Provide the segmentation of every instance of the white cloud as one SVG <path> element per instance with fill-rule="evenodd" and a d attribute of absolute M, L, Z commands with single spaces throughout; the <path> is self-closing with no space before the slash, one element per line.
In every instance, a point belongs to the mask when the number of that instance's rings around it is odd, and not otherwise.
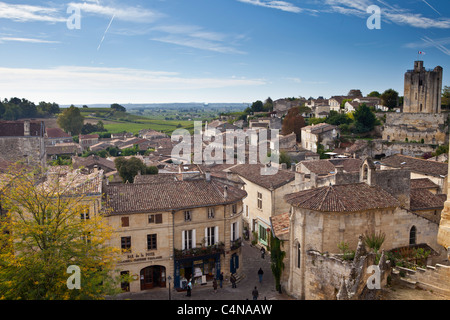
<path fill-rule="evenodd" d="M 299 13 L 303 11 L 303 9 L 285 1 L 281 1 L 261 0 L 237 0 L 237 1 L 254 5 L 269 8 L 276 9 L 288 12 L 297 13 Z"/>
<path fill-rule="evenodd" d="M 116 19 L 129 22 L 146 23 L 154 22 L 164 16 L 160 13 L 146 9 L 141 7 L 121 6 L 122 7 L 104 6 L 100 5 L 97 3 L 78 3 L 72 2 L 67 5 L 74 8 L 79 8 L 82 13 L 87 13 L 99 15 L 111 18 L 114 15 Z"/>
<path fill-rule="evenodd" d="M 227 77 L 186 77 L 175 72 L 155 71 L 148 71 L 136 69 L 122 68 L 80 67 L 74 66 L 62 66 L 57 68 L 45 69 L 15 68 L 0 67 L 0 84 L 3 96 L 23 96 L 36 101 L 45 101 L 49 99 L 56 101 L 61 104 L 80 103 L 88 103 L 111 101 L 150 101 L 155 99 L 152 93 L 173 97 L 175 93 L 190 94 L 197 90 L 231 88 L 238 88 L 260 86 L 265 84 L 265 80 Z"/>
<path fill-rule="evenodd" d="M 0 18 L 7 19 L 19 22 L 33 22 L 31 21 L 50 22 L 54 23 L 57 22 L 65 22 L 67 19 L 67 17 L 60 16 L 58 8 L 53 8 L 38 6 L 29 5 L 11 4 L 0 2 Z"/>
<path fill-rule="evenodd" d="M 193 48 L 223 53 L 229 53 L 241 54 L 245 53 L 237 49 L 230 44 L 242 39 L 242 36 L 231 36 L 221 33 L 204 30 L 203 28 L 197 26 L 187 25 L 164 25 L 155 27 L 150 31 L 155 32 L 160 32 L 164 34 L 163 36 L 153 36 L 151 40 L 183 46 Z"/>
<path fill-rule="evenodd" d="M 16 42 L 35 43 L 49 44 L 54 43 L 61 43 L 58 41 L 54 41 L 39 39 L 28 38 L 10 37 L 0 37 L 0 43 L 5 42 Z"/>
<path fill-rule="evenodd" d="M 392 6 L 380 0 L 377 1 L 381 6 L 381 20 L 390 23 L 395 23 L 399 25 L 407 25 L 413 27 L 425 29 L 429 28 L 450 29 L 450 19 L 445 17 L 435 18 L 429 18 L 424 16 L 420 13 L 414 13 L 407 9 Z M 328 5 L 329 11 L 349 15 L 357 16 L 362 18 L 369 17 L 369 15 L 366 11 L 369 6 L 373 4 L 373 3 L 367 0 L 326 0 L 325 4 Z"/>

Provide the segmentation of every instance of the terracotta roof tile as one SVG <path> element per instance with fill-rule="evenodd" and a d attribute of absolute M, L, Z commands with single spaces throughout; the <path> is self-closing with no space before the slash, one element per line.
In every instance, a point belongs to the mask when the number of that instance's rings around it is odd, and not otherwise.
<path fill-rule="evenodd" d="M 244 198 L 248 194 L 243 190 L 222 184 L 215 181 L 197 180 L 192 180 L 188 181 L 176 181 L 168 183 L 146 184 L 131 184 L 109 185 L 105 187 L 106 207 L 112 209 L 112 214 L 148 212 L 178 210 L 200 207 L 228 204 L 234 203 Z M 224 192 L 226 186 L 227 188 L 227 198 L 224 197 Z"/>
<path fill-rule="evenodd" d="M 381 162 L 381 164 L 390 167 L 407 169 L 413 172 L 431 175 L 441 177 L 447 176 L 448 172 L 448 165 L 449 164 L 430 160 L 421 159 L 397 154 L 392 156 L 384 158 Z"/>
<path fill-rule="evenodd" d="M 263 166 L 259 164 L 241 164 L 243 165 L 238 165 L 229 169 L 232 172 L 237 174 L 243 178 L 248 180 L 267 189 L 273 188 L 275 189 L 284 185 L 294 180 L 295 178 L 295 173 L 291 171 L 278 170 L 276 174 L 272 175 L 261 175 L 261 169 Z"/>
<path fill-rule="evenodd" d="M 399 206 L 399 202 L 391 195 L 378 186 L 370 186 L 364 183 L 333 185 L 298 192 L 286 195 L 285 200 L 293 206 L 313 210 L 327 212 L 347 212 L 360 211 L 374 209 L 391 208 Z"/>
<path fill-rule="evenodd" d="M 432 192 L 425 189 L 411 189 L 410 194 L 410 206 L 411 210 L 439 209 L 442 209 L 447 198 L 446 194 L 433 194 Z"/>

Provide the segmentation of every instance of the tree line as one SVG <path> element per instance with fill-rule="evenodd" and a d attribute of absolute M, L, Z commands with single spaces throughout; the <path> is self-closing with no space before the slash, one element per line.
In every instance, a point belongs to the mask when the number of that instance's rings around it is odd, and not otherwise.
<path fill-rule="evenodd" d="M 6 98 L 2 101 L 0 101 L 0 119 L 5 120 L 16 120 L 22 118 L 44 118 L 52 116 L 60 113 L 60 108 L 58 104 L 53 102 L 53 103 L 43 101 L 36 105 L 36 104 L 26 99 L 14 97 L 15 98 L 6 99 Z"/>

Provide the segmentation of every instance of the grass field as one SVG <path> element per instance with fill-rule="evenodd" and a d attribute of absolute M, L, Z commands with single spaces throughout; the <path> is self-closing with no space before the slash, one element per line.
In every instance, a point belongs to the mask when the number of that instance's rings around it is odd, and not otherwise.
<path fill-rule="evenodd" d="M 110 133 L 129 132 L 136 134 L 143 129 L 151 129 L 163 132 L 170 135 L 175 129 L 180 128 L 186 129 L 192 133 L 194 128 L 194 121 L 178 120 L 166 120 L 154 119 L 144 116 L 133 115 L 128 113 L 119 113 L 112 116 L 110 115 L 111 109 L 99 108 L 91 108 L 87 109 L 81 109 L 81 113 L 85 118 L 85 123 L 90 123 L 95 124 L 100 120 L 103 122 L 104 126 Z"/>

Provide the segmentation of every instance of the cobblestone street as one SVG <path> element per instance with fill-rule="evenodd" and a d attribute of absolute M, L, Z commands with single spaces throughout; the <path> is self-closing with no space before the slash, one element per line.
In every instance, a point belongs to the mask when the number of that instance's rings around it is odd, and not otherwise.
<path fill-rule="evenodd" d="M 259 295 L 258 300 L 293 300 L 288 295 L 278 293 L 275 289 L 275 281 L 270 268 L 270 256 L 266 253 L 265 259 L 261 258 L 259 248 L 251 246 L 247 240 L 242 247 L 242 256 L 243 262 L 241 268 L 243 268 L 243 275 L 237 284 L 236 288 L 232 288 L 230 281 L 224 281 L 223 288 L 218 287 L 217 291 L 215 294 L 212 286 L 212 282 L 209 282 L 205 285 L 198 285 L 194 286 L 191 297 L 187 297 L 185 292 L 178 292 L 171 287 L 171 300 L 252 300 L 252 291 L 256 285 Z M 113 298 L 120 300 L 169 300 L 169 288 L 157 288 L 137 293 L 122 293 Z M 261 268 L 264 272 L 262 283 L 259 282 L 257 271 Z"/>

